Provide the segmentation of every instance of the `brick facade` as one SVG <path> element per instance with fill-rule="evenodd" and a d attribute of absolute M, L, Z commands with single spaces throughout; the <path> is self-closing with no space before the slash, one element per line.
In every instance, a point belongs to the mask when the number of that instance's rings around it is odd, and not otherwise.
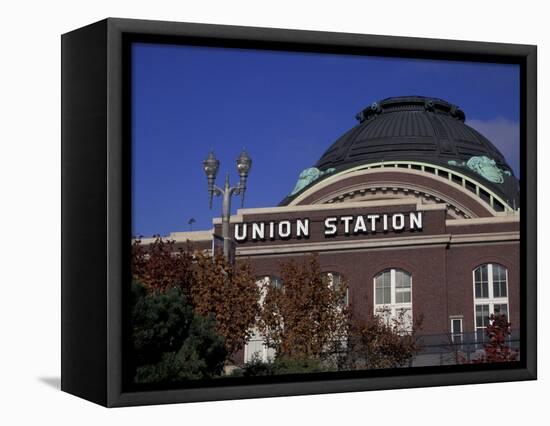
<path fill-rule="evenodd" d="M 393 169 L 386 173 L 376 170 L 366 174 L 354 174 L 320 184 L 318 190 L 311 191 L 292 205 L 271 208 L 241 209 L 231 219 L 230 233 L 234 237 L 236 224 L 250 226 L 254 223 L 275 224 L 285 221 L 309 220 L 309 235 L 297 237 L 295 230 L 287 239 L 280 237 L 235 241 L 237 259 L 249 259 L 258 277 L 280 275 L 280 261 L 317 253 L 323 271 L 340 273 L 348 282 L 350 311 L 357 318 L 366 318 L 374 313 L 374 278 L 383 271 L 392 268 L 400 269 L 410 273 L 412 280 L 412 306 L 413 318 L 423 317 L 421 333 L 425 335 L 443 335 L 450 332 L 450 317 L 462 318 L 463 333 L 475 332 L 475 318 L 473 272 L 480 265 L 490 263 L 505 266 L 508 276 L 508 310 L 512 328 L 519 329 L 520 262 L 519 211 L 496 212 L 482 199 L 450 179 L 425 173 L 421 177 L 417 171 Z M 382 231 L 379 226 L 376 232 L 345 233 L 339 224 L 337 235 L 325 235 L 326 219 L 375 215 L 408 214 L 422 212 L 422 228 L 412 230 L 407 226 L 402 230 Z M 193 242 L 196 248 L 208 249 L 212 247 L 212 234 L 221 235 L 221 220 L 215 219 L 213 229 L 208 238 Z M 379 199 L 364 197 L 361 188 L 383 188 Z M 245 360 L 245 351 L 240 351 L 234 358 L 238 364 Z M 175 233 L 174 238 L 183 244 L 187 233 Z M 408 188 L 406 197 L 392 189 Z M 450 214 L 450 209 L 462 214 Z"/>

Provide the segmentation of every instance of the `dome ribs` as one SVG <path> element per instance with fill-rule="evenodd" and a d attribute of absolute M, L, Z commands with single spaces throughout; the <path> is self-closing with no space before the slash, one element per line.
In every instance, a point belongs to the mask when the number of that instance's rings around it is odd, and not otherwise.
<path fill-rule="evenodd" d="M 511 170 L 504 157 L 491 141 L 465 123 L 465 114 L 460 108 L 441 99 L 418 96 L 407 96 L 386 99 L 372 104 L 357 114 L 358 124 L 343 135 L 324 153 L 316 164 L 319 169 L 335 168 L 339 172 L 354 167 L 390 161 L 414 161 L 451 168 L 487 185 L 504 199 L 519 206 L 519 189 L 518 180 L 511 174 L 506 174 L 503 183 L 492 183 L 476 172 L 464 166 L 472 157 L 484 156 L 494 160 L 501 169 Z"/>

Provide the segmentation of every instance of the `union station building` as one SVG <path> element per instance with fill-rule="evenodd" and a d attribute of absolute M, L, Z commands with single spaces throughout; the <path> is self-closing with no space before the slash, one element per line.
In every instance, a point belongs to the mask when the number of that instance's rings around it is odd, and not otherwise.
<path fill-rule="evenodd" d="M 491 141 L 465 123 L 465 113 L 458 107 L 440 99 L 413 96 L 386 99 L 372 104 L 357 115 L 358 123 L 332 144 L 315 164 L 302 172 L 292 193 L 274 207 L 240 209 L 229 221 L 237 258 L 249 258 L 260 280 L 267 280 L 279 285 L 279 261 L 317 253 L 322 269 L 334 279 L 344 277 L 348 285 L 347 302 L 356 317 L 370 316 L 381 310 L 389 316 L 404 312 L 409 322 L 421 315 L 423 319 L 421 333 L 425 338 L 424 354 L 416 358 L 416 366 L 443 362 L 450 341 L 469 354 L 480 348 L 491 313 L 499 312 L 507 315 L 513 330 L 512 340 L 518 338 L 520 281 L 519 182 L 503 156 Z M 221 219 L 214 219 L 213 230 L 171 233 L 168 238 L 182 243 L 188 241 L 209 249 L 221 233 Z M 273 355 L 256 334 L 240 354 L 245 362 L 256 352 L 265 359 Z"/>

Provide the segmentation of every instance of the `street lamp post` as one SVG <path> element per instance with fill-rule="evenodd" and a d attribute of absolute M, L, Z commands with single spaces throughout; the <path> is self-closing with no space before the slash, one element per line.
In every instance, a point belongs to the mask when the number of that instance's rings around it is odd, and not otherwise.
<path fill-rule="evenodd" d="M 216 177 L 219 167 L 219 161 L 212 151 L 203 163 L 203 168 L 207 177 L 208 182 L 209 200 L 210 208 L 212 208 L 212 201 L 214 196 L 222 196 L 222 223 L 223 253 L 225 258 L 229 260 L 231 239 L 229 232 L 230 226 L 231 200 L 232 195 L 241 195 L 241 208 L 244 204 L 244 196 L 246 189 L 246 184 L 248 175 L 253 161 L 243 149 L 236 162 L 237 170 L 240 176 L 239 185 L 231 187 L 229 181 L 229 172 L 226 176 L 224 188 L 218 187 L 215 183 Z"/>

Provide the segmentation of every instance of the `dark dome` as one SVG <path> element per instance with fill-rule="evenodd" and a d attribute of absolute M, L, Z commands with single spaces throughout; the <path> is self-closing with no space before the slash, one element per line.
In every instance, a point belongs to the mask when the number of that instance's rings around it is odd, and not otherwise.
<path fill-rule="evenodd" d="M 327 149 L 314 166 L 322 171 L 333 168 L 339 171 L 359 165 L 384 161 L 416 161 L 444 166 L 469 176 L 494 191 L 510 204 L 519 203 L 519 186 L 512 170 L 499 150 L 484 136 L 464 123 L 466 115 L 460 108 L 441 99 L 418 96 L 388 98 L 374 103 L 357 114 L 358 124 L 343 135 Z M 487 157 L 494 160 L 495 164 L 503 173 L 503 183 L 494 183 L 464 166 L 472 157 Z"/>

